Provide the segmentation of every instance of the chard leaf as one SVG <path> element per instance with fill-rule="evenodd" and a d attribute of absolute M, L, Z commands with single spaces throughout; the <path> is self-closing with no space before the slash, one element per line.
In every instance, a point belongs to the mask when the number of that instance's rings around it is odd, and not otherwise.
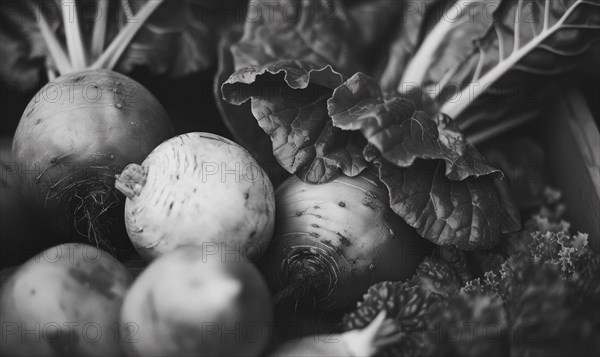
<path fill-rule="evenodd" d="M 286 59 L 295 60 L 309 63 L 321 68 L 330 65 L 339 73 L 350 74 L 358 71 L 358 66 L 351 44 L 356 31 L 348 17 L 345 8 L 336 0 L 313 1 L 309 0 L 272 1 L 268 0 L 254 0 L 249 4 L 246 24 L 243 37 L 232 49 L 236 70 L 246 67 L 256 67 Z"/>
<path fill-rule="evenodd" d="M 437 114 L 432 118 L 433 111 L 426 112 L 408 97 L 397 97 L 385 100 L 382 92 L 375 80 L 359 72 L 337 88 L 328 102 L 328 111 L 333 120 L 333 125 L 344 130 L 360 130 L 369 143 L 376 147 L 387 161 L 401 167 L 410 167 L 416 159 L 442 159 L 446 164 L 445 175 L 452 180 L 462 180 L 470 176 L 480 176 L 495 173 L 502 175 L 500 171 L 487 164 L 477 150 L 467 142 L 458 128 L 447 116 Z"/>
<path fill-rule="evenodd" d="M 497 92 L 510 90 L 524 79 L 522 75 L 507 76 L 511 71 L 538 75 L 551 75 L 565 72 L 577 67 L 580 58 L 585 58 L 591 47 L 598 42 L 600 25 L 599 0 L 490 0 L 476 2 L 458 1 L 457 5 L 459 12 L 458 21 L 440 21 L 412 60 L 403 77 L 403 82 L 413 83 L 428 88 L 433 87 L 442 88 L 451 86 L 458 90 L 450 101 L 447 97 L 438 98 L 438 102 L 443 103 L 442 112 L 457 119 L 476 99 L 487 92 Z"/>
<path fill-rule="evenodd" d="M 330 181 L 339 175 L 340 171 L 349 176 L 355 176 L 367 166 L 362 154 L 365 143 L 361 136 L 334 128 L 327 111 L 327 101 L 336 87 L 343 83 L 342 73 L 353 73 L 358 66 L 350 46 L 354 29 L 339 1 L 261 1 L 250 3 L 243 37 L 231 48 L 235 71 L 222 86 L 223 100 L 238 106 L 251 99 L 251 110 L 261 129 L 271 137 L 274 156 L 284 169 L 299 176 L 307 182 L 318 183 Z M 225 119 L 230 121 L 239 119 Z"/>
<path fill-rule="evenodd" d="M 321 183 L 329 181 L 338 176 L 340 171 L 349 176 L 355 176 L 367 167 L 362 154 L 365 142 L 357 133 L 343 131 L 333 126 L 327 111 L 327 99 L 331 97 L 334 88 L 342 82 L 342 76 L 330 67 L 318 68 L 312 65 L 296 61 L 280 61 L 259 68 L 251 67 L 244 68 L 234 73 L 222 86 L 223 98 L 229 103 L 239 105 L 251 99 L 252 112 L 262 130 L 271 137 L 274 155 L 279 163 L 289 172 L 297 175 L 306 182 Z"/>
<path fill-rule="evenodd" d="M 444 176 L 444 162 L 439 160 L 416 160 L 409 168 L 399 168 L 372 154 L 371 158 L 378 169 L 379 177 L 389 190 L 390 198 L 390 207 L 410 225 L 415 228 L 420 235 L 438 245 L 453 245 L 463 250 L 484 249 L 493 247 L 499 242 L 502 233 L 512 232 L 520 229 L 520 219 L 518 210 L 510 198 L 505 180 L 490 175 L 477 178 L 471 177 L 461 181 L 453 181 Z"/>
<path fill-rule="evenodd" d="M 159 10 L 155 12 L 138 32 L 121 57 L 117 65 L 117 71 L 128 73 L 138 66 L 145 66 L 154 74 L 172 77 L 182 77 L 208 68 L 214 62 L 216 42 L 212 40 L 216 35 L 207 23 L 208 3 L 201 0 L 182 0 L 178 1 L 166 1 L 161 5 Z M 125 0 L 120 2 L 127 8 L 117 12 L 126 19 L 121 19 L 118 23 L 126 23 L 130 20 L 126 17 L 131 16 L 135 20 L 134 12 L 142 7 L 147 0 Z"/>
<path fill-rule="evenodd" d="M 394 37 L 389 48 L 389 53 L 385 67 L 378 78 L 384 93 L 396 92 L 402 78 L 402 74 L 405 70 L 411 58 L 415 53 L 419 47 L 426 32 L 426 25 L 436 12 L 434 11 L 438 6 L 442 5 L 446 2 L 442 0 L 400 1 L 390 0 L 402 7 L 401 21 L 395 30 Z M 404 87 L 402 87 L 402 92 L 405 92 Z"/>

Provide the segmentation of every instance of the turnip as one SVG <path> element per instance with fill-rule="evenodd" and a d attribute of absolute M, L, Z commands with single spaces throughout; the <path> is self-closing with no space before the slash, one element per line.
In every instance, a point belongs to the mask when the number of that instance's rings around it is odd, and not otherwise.
<path fill-rule="evenodd" d="M 286 342 L 277 347 L 268 355 L 272 357 L 337 357 L 341 356 L 354 357 L 368 357 L 373 356 L 382 348 L 390 344 L 397 343 L 402 339 L 403 335 L 398 326 L 391 320 L 385 320 L 385 312 L 382 311 L 368 326 L 361 330 L 354 330 L 339 334 L 330 334 L 309 336 Z"/>
<path fill-rule="evenodd" d="M 116 187 L 127 196 L 125 207 L 125 216 L 128 234 L 135 247 L 142 256 L 149 259 L 182 245 L 212 245 L 215 250 L 240 252 L 249 258 L 254 259 L 264 252 L 271 239 L 275 218 L 275 205 L 272 185 L 265 172 L 245 149 L 231 141 L 216 135 L 205 133 L 189 133 L 171 139 L 161 144 L 145 159 L 142 165 L 131 164 L 117 178 Z"/>
<path fill-rule="evenodd" d="M 129 356 L 260 356 L 265 347 L 272 332 L 272 310 L 270 294 L 262 277 L 254 266 L 239 254 L 223 256 L 196 246 L 189 246 L 176 249 L 163 255 L 151 263 L 136 280 L 127 294 L 122 309 L 121 320 L 123 324 L 132 324 L 137 327 L 135 338 L 138 342 L 125 345 Z"/>
<path fill-rule="evenodd" d="M 0 138 L 0 145 L 0 259 L 0 268 L 21 264 L 34 255 L 51 246 L 53 239 L 48 232 L 42 229 L 39 220 L 26 203 L 19 191 L 16 173 L 17 168 L 12 158 L 11 149 L 12 138 Z"/>
<path fill-rule="evenodd" d="M 84 48 L 76 9 L 77 3 L 62 1 L 63 25 L 68 51 L 64 51 L 59 40 L 42 15 L 38 14 L 40 29 L 50 54 L 48 73 L 51 81 L 37 93 L 25 109 L 14 138 L 13 153 L 18 168 L 21 191 L 30 205 L 56 231 L 69 240 L 81 240 L 81 235 L 94 245 L 112 249 L 124 249 L 130 246 L 123 228 L 120 197 L 114 189 L 114 175 L 131 162 L 140 162 L 156 146 L 173 135 L 171 124 L 163 107 L 151 93 L 134 80 L 110 70 L 115 64 L 131 39 L 161 1 L 151 1 L 145 4 L 136 15 L 136 21 L 128 24 L 115 38 L 105 51 L 94 58 L 87 58 L 88 53 L 96 53 Z M 95 25 L 92 48 L 103 49 L 105 36 L 95 36 L 105 32 L 106 14 Z M 37 4 L 32 4 L 33 9 L 40 11 Z M 61 76 L 54 79 L 57 71 Z"/>
<path fill-rule="evenodd" d="M 114 189 L 114 175 L 131 162 L 141 162 L 152 149 L 172 135 L 172 129 L 166 113 L 156 99 L 143 87 L 125 76 L 106 70 L 91 70 L 61 76 L 41 89 L 40 96 L 36 96 L 28 105 L 16 131 L 13 144 L 13 154 L 18 167 L 21 191 L 26 199 L 56 231 L 74 235 L 78 233 L 97 246 L 123 248 L 124 243 L 114 240 L 108 243 L 107 238 L 117 233 L 114 223 L 121 217 L 120 197 Z M 43 97 L 57 98 L 52 102 Z M 70 93 L 65 90 L 72 89 Z"/>
<path fill-rule="evenodd" d="M 367 170 L 354 178 L 341 176 L 330 183 L 315 185 L 305 183 L 294 176 L 282 184 L 276 192 L 277 218 L 272 246 L 265 260 L 265 274 L 273 291 L 278 292 L 275 300 L 279 303 L 307 303 L 309 307 L 320 310 L 341 309 L 358 300 L 371 284 L 387 280 L 395 281 L 406 279 L 412 275 L 425 253 L 423 241 L 417 233 L 389 208 L 387 189 L 371 171 Z"/>
<path fill-rule="evenodd" d="M 3 356 L 118 356 L 122 354 L 120 328 L 118 321 L 121 305 L 131 278 L 126 268 L 106 252 L 91 246 L 82 244 L 64 244 L 46 250 L 19 267 L 4 284 L 0 292 L 0 321 L 2 325 L 2 341 L 0 351 Z"/>

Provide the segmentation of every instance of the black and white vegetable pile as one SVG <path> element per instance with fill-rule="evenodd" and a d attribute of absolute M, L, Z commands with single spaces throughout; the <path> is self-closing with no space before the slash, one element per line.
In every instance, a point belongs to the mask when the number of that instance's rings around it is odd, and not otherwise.
<path fill-rule="evenodd" d="M 546 83 L 563 74 L 599 75 L 590 65 L 600 48 L 600 0 L 425 0 L 289 1 L 31 0 L 2 4 L 1 80 L 29 90 L 41 81 L 48 81 L 25 108 L 11 145 L 2 140 L 2 257 L 1 290 L 2 356 L 181 356 L 271 356 L 595 355 L 599 351 L 600 255 L 589 248 L 587 234 L 571 232 L 559 194 L 541 180 L 526 186 L 504 174 L 514 153 L 543 156 L 543 152 L 531 138 L 489 141 L 539 116 L 545 100 L 551 100 Z M 216 134 L 195 132 L 175 136 L 169 115 L 154 95 L 131 77 L 142 67 L 150 75 L 171 80 L 209 71 L 219 63 L 214 77 L 215 101 L 222 118 L 205 118 L 201 107 L 190 117 L 224 122 L 235 142 Z M 521 212 L 532 216 L 522 223 Z"/>

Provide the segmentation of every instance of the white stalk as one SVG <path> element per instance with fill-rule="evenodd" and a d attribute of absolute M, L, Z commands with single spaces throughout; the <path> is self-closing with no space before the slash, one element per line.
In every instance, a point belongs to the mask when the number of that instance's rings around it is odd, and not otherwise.
<path fill-rule="evenodd" d="M 405 83 L 411 85 L 415 84 L 421 86 L 431 65 L 435 58 L 435 53 L 445 39 L 446 34 L 458 25 L 457 23 L 449 20 L 449 12 L 453 9 L 457 9 L 458 14 L 455 19 L 460 19 L 469 8 L 474 4 L 473 0 L 459 0 L 446 11 L 441 19 L 426 38 L 404 72 L 403 77 L 398 88 L 401 93 Z"/>
<path fill-rule="evenodd" d="M 539 46 L 549 37 L 562 27 L 565 21 L 583 0 L 579 0 L 571 6 L 559 20 L 556 24 L 543 31 L 536 37 L 523 46 L 514 51 L 504 60 L 499 62 L 498 65 L 484 75 L 477 84 L 477 86 L 471 85 L 464 89 L 459 95 L 456 101 L 446 103 L 442 106 L 441 111 L 452 118 L 456 118 L 475 100 L 480 96 L 494 83 L 512 68 L 527 55 L 533 50 Z M 519 44 L 515 39 L 515 49 Z"/>
<path fill-rule="evenodd" d="M 108 0 L 97 0 L 97 7 L 100 17 L 96 19 L 94 26 L 92 37 L 91 55 L 93 59 L 97 59 L 101 55 L 104 48 L 105 42 L 108 17 L 109 4 Z"/>
<path fill-rule="evenodd" d="M 472 134 L 466 135 L 466 140 L 473 145 L 477 145 L 486 141 L 498 135 L 508 131 L 521 125 L 535 118 L 536 117 L 531 115 L 527 116 L 518 117 L 514 119 L 506 120 L 493 124 L 477 132 Z"/>
<path fill-rule="evenodd" d="M 57 38 L 55 32 L 51 29 L 44 16 L 39 6 L 33 3 L 32 8 L 35 13 L 39 23 L 40 30 L 46 46 L 56 68 L 61 75 L 72 71 L 72 67 L 66 53 Z"/>
<path fill-rule="evenodd" d="M 74 0 L 61 0 L 62 13 L 63 17 L 63 22 L 67 43 L 68 52 L 70 57 L 72 68 L 75 71 L 79 71 L 85 69 L 86 65 L 85 53 L 80 28 L 76 4 Z"/>
<path fill-rule="evenodd" d="M 53 81 L 57 78 L 56 73 L 53 68 L 47 68 L 47 76 L 49 81 Z"/>
<path fill-rule="evenodd" d="M 123 28 L 105 51 L 91 66 L 92 69 L 104 68 L 109 70 L 114 68 L 120 57 L 136 34 L 144 25 L 153 12 L 162 4 L 164 0 L 148 0 L 133 18 L 128 20 L 128 24 Z"/>

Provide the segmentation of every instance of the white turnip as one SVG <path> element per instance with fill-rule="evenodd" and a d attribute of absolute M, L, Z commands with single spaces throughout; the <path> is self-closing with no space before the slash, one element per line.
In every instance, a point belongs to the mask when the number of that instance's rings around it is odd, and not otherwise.
<path fill-rule="evenodd" d="M 138 342 L 125 345 L 129 356 L 260 356 L 272 333 L 272 310 L 270 294 L 262 276 L 252 264 L 238 254 L 224 257 L 196 246 L 190 246 L 176 249 L 163 255 L 152 262 L 140 275 L 127 294 L 122 309 L 121 318 L 122 324 L 130 324 L 137 327 L 135 338 Z"/>
<path fill-rule="evenodd" d="M 79 19 L 81 2 L 63 1 L 58 2 L 62 21 L 59 27 L 49 24 L 42 4 L 38 2 L 27 2 L 28 9 L 33 11 L 47 53 L 46 70 L 50 82 L 37 93 L 23 113 L 13 143 L 13 153 L 17 167 L 21 191 L 29 204 L 61 237 L 62 241 L 81 240 L 82 236 L 95 245 L 107 248 L 116 253 L 131 247 L 125 233 L 119 206 L 122 202 L 114 189 L 114 175 L 131 162 L 140 162 L 155 147 L 173 134 L 166 112 L 154 96 L 138 83 L 123 75 L 111 71 L 137 32 L 163 1 L 157 0 L 144 3 L 135 14 L 135 21 L 130 21 L 116 33 L 110 44 L 106 44 L 108 12 L 106 7 L 95 22 L 89 48 L 84 47 L 82 28 Z M 108 6 L 108 2 L 102 2 L 102 6 Z"/>
<path fill-rule="evenodd" d="M 170 139 L 156 148 L 141 165 L 131 164 L 117 178 L 116 187 L 127 196 L 125 212 L 128 235 L 141 256 L 149 259 L 182 245 L 192 244 L 201 246 L 209 244 L 222 251 L 229 250 L 240 252 L 250 259 L 256 258 L 265 251 L 271 239 L 275 217 L 274 195 L 272 185 L 265 172 L 245 149 L 229 140 L 210 133 L 189 133 Z"/>
<path fill-rule="evenodd" d="M 141 162 L 150 151 L 164 140 L 172 136 L 172 128 L 165 111 L 155 97 L 138 83 L 125 76 L 106 70 L 89 70 L 62 76 L 46 85 L 31 101 L 25 110 L 17 129 L 13 143 L 13 155 L 17 166 L 21 192 L 27 201 L 54 230 L 68 237 L 85 236 L 92 244 L 106 248 L 124 248 L 129 243 L 122 228 L 122 201 L 114 188 L 114 175 L 131 162 Z"/>
<path fill-rule="evenodd" d="M 425 252 L 423 239 L 389 208 L 387 189 L 372 172 L 367 170 L 355 178 L 342 176 L 329 183 L 317 185 L 307 184 L 295 177 L 290 178 L 279 187 L 276 193 L 277 214 L 275 231 L 271 249 L 265 258 L 265 273 L 273 291 L 278 292 L 275 301 L 279 303 L 306 303 L 311 308 L 320 310 L 341 309 L 357 301 L 372 283 L 388 280 L 397 281 L 411 277 Z"/>
<path fill-rule="evenodd" d="M 106 252 L 91 246 L 82 244 L 65 244 L 50 248 L 31 259 L 16 270 L 2 286 L 0 293 L 0 322 L 2 326 L 2 342 L 0 346 L 0 352 L 5 356 L 118 356 L 122 355 L 119 315 L 124 296 L 132 280 L 126 268 Z"/>

